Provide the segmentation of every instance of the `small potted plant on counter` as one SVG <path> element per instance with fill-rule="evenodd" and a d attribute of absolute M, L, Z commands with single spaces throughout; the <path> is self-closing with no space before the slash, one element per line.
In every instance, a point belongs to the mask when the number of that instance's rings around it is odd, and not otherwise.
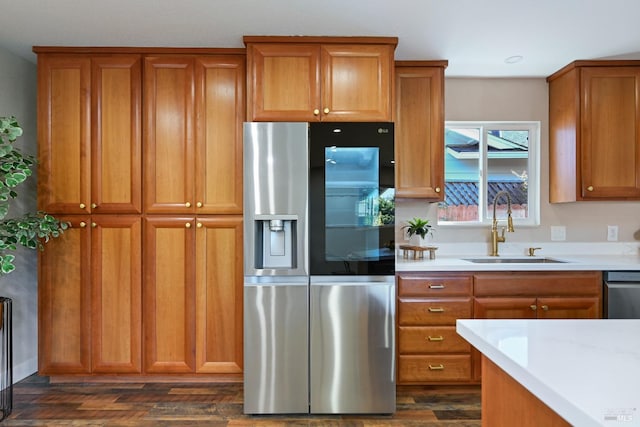
<path fill-rule="evenodd" d="M 403 226 L 402 229 L 406 230 L 407 236 L 409 237 L 410 243 L 416 246 L 424 246 L 425 240 L 428 236 L 432 234 L 432 227 L 429 223 L 429 220 L 415 217 L 407 222 L 407 225 Z"/>

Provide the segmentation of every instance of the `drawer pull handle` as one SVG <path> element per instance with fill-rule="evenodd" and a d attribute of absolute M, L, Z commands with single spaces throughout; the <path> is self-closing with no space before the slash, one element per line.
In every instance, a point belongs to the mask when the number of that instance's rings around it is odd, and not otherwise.
<path fill-rule="evenodd" d="M 429 288 L 432 289 L 443 289 L 446 287 L 442 284 L 429 284 Z"/>
<path fill-rule="evenodd" d="M 444 370 L 444 365 L 442 364 L 435 365 L 429 364 L 428 366 L 430 370 L 434 371 L 437 370 Z"/>
<path fill-rule="evenodd" d="M 549 307 L 547 305 L 543 305 L 541 306 L 542 310 L 547 311 L 549 310 Z"/>
<path fill-rule="evenodd" d="M 537 306 L 535 305 L 530 305 L 531 310 L 535 310 L 533 311 L 537 310 Z"/>
<path fill-rule="evenodd" d="M 429 312 L 436 313 L 444 312 L 445 311 L 444 308 L 440 307 L 429 307 L 428 310 Z"/>
<path fill-rule="evenodd" d="M 433 342 L 443 341 L 444 339 L 444 337 L 442 336 L 428 336 L 428 341 Z"/>

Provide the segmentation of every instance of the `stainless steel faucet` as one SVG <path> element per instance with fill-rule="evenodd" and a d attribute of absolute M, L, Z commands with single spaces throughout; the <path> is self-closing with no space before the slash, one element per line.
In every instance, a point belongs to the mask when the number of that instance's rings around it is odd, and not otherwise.
<path fill-rule="evenodd" d="M 507 225 L 506 229 L 510 232 L 514 232 L 513 222 L 512 218 L 511 201 L 510 194 L 506 191 L 499 191 L 496 195 L 493 202 L 493 215 L 491 231 L 492 248 L 490 256 L 498 256 L 498 243 L 506 241 L 505 236 L 505 227 L 502 228 L 502 232 L 500 236 L 498 234 L 498 222 L 496 216 L 496 205 L 497 201 L 500 196 L 506 196 L 508 205 L 507 216 Z"/>

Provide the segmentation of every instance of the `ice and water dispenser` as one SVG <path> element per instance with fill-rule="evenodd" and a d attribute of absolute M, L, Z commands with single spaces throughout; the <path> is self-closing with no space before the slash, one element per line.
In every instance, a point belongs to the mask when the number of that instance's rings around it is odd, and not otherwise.
<path fill-rule="evenodd" d="M 293 216 L 262 216 L 258 215 L 255 220 L 255 269 L 295 269 L 297 265 L 297 261 L 296 250 L 297 246 L 296 239 L 297 218 Z"/>

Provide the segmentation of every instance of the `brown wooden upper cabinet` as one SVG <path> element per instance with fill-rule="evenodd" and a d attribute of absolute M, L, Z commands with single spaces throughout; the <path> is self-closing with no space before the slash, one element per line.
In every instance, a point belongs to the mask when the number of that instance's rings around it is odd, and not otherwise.
<path fill-rule="evenodd" d="M 144 121 L 145 213 L 242 214 L 242 125 L 244 114 L 244 89 L 245 61 L 243 55 L 214 55 L 206 56 L 176 55 L 145 56 L 144 69 Z"/>
<path fill-rule="evenodd" d="M 38 55 L 38 119 L 39 171 L 38 208 L 51 213 L 70 214 L 109 213 L 141 213 L 141 54 L 98 55 L 49 53 L 49 48 L 33 48 Z"/>
<path fill-rule="evenodd" d="M 444 201 L 444 70 L 449 63 L 446 61 L 396 61 L 395 66 L 396 101 L 395 106 L 395 128 L 396 198 L 418 198 L 436 201 Z"/>
<path fill-rule="evenodd" d="M 597 200 L 640 200 L 640 60 L 600 60 L 596 61 L 575 61 L 547 78 L 549 85 L 550 147 L 549 151 L 550 173 L 550 202 L 563 202 Z"/>
<path fill-rule="evenodd" d="M 394 51 L 398 41 L 397 37 L 295 37 L 245 36 L 244 41 L 247 47 L 247 120 L 252 121 L 392 121 L 392 108 Z"/>

